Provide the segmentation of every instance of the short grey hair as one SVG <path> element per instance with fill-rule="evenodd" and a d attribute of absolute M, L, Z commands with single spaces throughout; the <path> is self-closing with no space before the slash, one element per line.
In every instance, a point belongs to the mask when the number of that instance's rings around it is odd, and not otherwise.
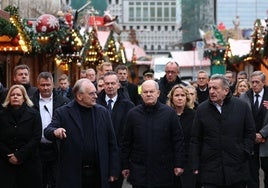
<path fill-rule="evenodd" d="M 222 86 L 225 88 L 230 88 L 230 85 L 227 78 L 223 75 L 221 74 L 215 74 L 211 76 L 210 80 L 221 80 L 222 82 Z"/>
<path fill-rule="evenodd" d="M 79 93 L 84 93 L 85 91 L 85 87 L 83 87 L 83 85 L 85 82 L 91 84 L 89 83 L 93 83 L 89 80 L 90 79 L 84 78 L 77 80 L 74 86 L 73 87 L 72 92 L 73 90 L 73 93 L 75 96 Z"/>
<path fill-rule="evenodd" d="M 251 74 L 251 78 L 255 76 L 260 76 L 261 77 L 261 81 L 264 82 L 265 82 L 266 78 L 265 74 L 261 71 L 255 71 Z"/>

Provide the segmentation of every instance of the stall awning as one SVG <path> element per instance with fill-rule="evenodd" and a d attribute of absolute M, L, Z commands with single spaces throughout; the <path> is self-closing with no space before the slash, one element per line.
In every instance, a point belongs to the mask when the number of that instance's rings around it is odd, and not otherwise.
<path fill-rule="evenodd" d="M 196 51 L 176 51 L 170 52 L 171 58 L 172 58 L 177 62 L 179 63 L 180 67 L 195 67 L 197 66 L 206 67 L 211 65 L 211 62 L 209 58 L 204 58 L 203 60 L 199 60 L 198 53 L 197 49 Z"/>

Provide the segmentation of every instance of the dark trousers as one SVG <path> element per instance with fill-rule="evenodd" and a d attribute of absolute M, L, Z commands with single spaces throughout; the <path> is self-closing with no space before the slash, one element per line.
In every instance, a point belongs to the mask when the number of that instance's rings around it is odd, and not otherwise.
<path fill-rule="evenodd" d="M 204 183 L 203 188 L 245 188 L 246 187 L 246 183 L 244 182 L 238 182 L 240 183 L 231 184 L 233 185 L 224 186 L 220 186 L 212 184 L 205 184 Z"/>
<path fill-rule="evenodd" d="M 249 160 L 249 171 L 250 173 L 249 178 L 247 182 L 247 188 L 259 188 L 259 173 L 260 165 L 259 154 L 257 153 L 253 154 L 255 155 L 250 155 Z"/>
<path fill-rule="evenodd" d="M 260 158 L 261 162 L 261 169 L 263 170 L 264 174 L 264 188 L 268 188 L 268 157 L 262 157 Z"/>
<path fill-rule="evenodd" d="M 83 165 L 82 168 L 82 188 L 99 188 L 101 187 L 101 183 L 100 172 L 96 166 L 94 165 Z"/>
<path fill-rule="evenodd" d="M 56 145 L 52 144 L 40 144 L 39 150 L 42 164 L 42 180 L 43 188 L 54 188 L 56 187 L 56 183 L 57 165 L 57 158 L 58 160 L 57 151 Z"/>
<path fill-rule="evenodd" d="M 122 175 L 119 175 L 118 179 L 116 181 L 112 182 L 110 182 L 110 188 L 122 188 L 123 182 L 124 179 Z"/>

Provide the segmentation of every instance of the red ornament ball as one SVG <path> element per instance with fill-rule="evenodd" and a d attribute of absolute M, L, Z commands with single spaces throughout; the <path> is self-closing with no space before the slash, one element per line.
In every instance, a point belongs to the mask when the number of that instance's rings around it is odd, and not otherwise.
<path fill-rule="evenodd" d="M 44 14 L 37 18 L 35 25 L 36 31 L 40 33 L 41 32 L 48 33 L 50 32 L 59 30 L 59 23 L 58 19 L 54 16 L 49 14 Z"/>

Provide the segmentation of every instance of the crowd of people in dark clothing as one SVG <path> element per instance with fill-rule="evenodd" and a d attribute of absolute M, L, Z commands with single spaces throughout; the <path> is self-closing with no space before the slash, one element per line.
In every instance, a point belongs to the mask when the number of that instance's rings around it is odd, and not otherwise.
<path fill-rule="evenodd" d="M 0 85 L 0 123 L 0 187 L 7 188 L 122 188 L 124 180 L 130 183 L 133 188 L 260 188 L 259 169 L 264 171 L 264 188 L 268 188 L 268 89 L 265 82 L 266 76 L 262 71 L 254 71 L 249 75 L 244 71 L 238 72 L 226 71 L 225 75 L 219 74 L 209 75 L 205 70 L 199 70 L 196 74 L 196 81 L 190 82 L 181 80 L 179 63 L 170 60 L 165 67 L 165 75 L 159 80 L 154 80 L 154 71 L 150 69 L 143 71 L 143 82 L 138 86 L 129 82 L 127 65 L 118 65 L 114 70 L 111 63 L 106 62 L 98 66 L 96 70 L 92 68 L 81 71 L 80 77 L 71 88 L 67 74 L 60 75 L 56 86 L 53 75 L 49 72 L 42 72 L 38 75 L 36 88 L 30 85 L 30 68 L 24 64 L 17 65 L 14 69 L 14 84 L 8 89 Z"/>

